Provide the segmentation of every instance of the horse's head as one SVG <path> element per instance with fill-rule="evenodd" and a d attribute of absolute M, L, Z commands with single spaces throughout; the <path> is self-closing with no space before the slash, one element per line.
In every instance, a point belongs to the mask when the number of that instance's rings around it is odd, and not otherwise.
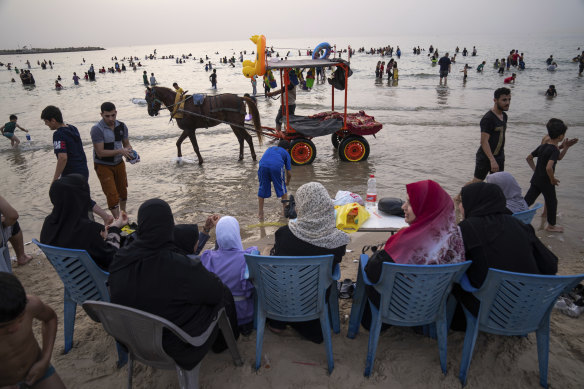
<path fill-rule="evenodd" d="M 156 95 L 156 92 L 154 87 L 152 88 L 147 88 L 145 97 L 147 104 L 148 114 L 151 116 L 157 116 L 161 107 L 161 102 Z"/>

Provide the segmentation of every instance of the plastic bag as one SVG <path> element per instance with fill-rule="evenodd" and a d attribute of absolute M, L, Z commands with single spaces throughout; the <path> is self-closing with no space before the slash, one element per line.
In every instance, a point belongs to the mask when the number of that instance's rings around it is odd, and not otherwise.
<path fill-rule="evenodd" d="M 335 207 L 336 211 L 336 227 L 344 232 L 349 233 L 356 232 L 359 228 L 370 216 L 369 212 L 365 208 L 365 207 L 355 202 L 347 204 L 341 206 Z"/>
<path fill-rule="evenodd" d="M 363 200 L 361 196 L 357 194 L 347 191 L 338 191 L 336 194 L 333 204 L 336 208 L 336 206 L 340 206 L 351 203 L 355 203 L 355 202 L 361 205 L 365 205 Z"/>

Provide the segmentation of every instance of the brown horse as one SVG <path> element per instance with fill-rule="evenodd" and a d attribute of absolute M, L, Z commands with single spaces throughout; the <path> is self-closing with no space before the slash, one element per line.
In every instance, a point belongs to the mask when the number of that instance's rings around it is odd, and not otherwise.
<path fill-rule="evenodd" d="M 252 138 L 244 126 L 246 112 L 244 104 L 246 102 L 251 114 L 260 146 L 263 141 L 259 112 L 253 100 L 248 97 L 241 97 L 234 94 L 222 94 L 214 96 L 206 96 L 200 105 L 194 104 L 192 95 L 186 95 L 180 100 L 184 102 L 184 109 L 176 111 L 174 117 L 178 125 L 183 131 L 176 143 L 178 152 L 178 157 L 182 157 L 181 144 L 188 136 L 197 155 L 199 164 L 203 163 L 196 138 L 195 132 L 197 128 L 208 128 L 223 123 L 230 125 L 239 142 L 240 147 L 239 160 L 243 160 L 244 150 L 244 140 L 248 143 L 253 161 L 256 159 Z M 176 92 L 168 88 L 155 86 L 147 89 L 146 98 L 149 116 L 157 116 L 162 104 L 173 113 L 175 105 Z"/>

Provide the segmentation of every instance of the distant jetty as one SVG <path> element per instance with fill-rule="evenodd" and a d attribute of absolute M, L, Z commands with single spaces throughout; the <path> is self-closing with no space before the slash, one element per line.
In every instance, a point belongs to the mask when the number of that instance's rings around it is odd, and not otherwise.
<path fill-rule="evenodd" d="M 48 49 L 44 48 L 27 48 L 8 50 L 0 50 L 0 55 L 28 54 L 50 53 L 69 52 L 95 51 L 101 50 L 105 50 L 104 48 L 98 47 L 70 47 L 66 48 L 52 48 Z"/>

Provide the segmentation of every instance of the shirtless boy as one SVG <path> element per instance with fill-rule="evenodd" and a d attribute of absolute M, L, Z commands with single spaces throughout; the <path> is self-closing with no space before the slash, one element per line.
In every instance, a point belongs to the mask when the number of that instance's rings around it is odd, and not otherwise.
<path fill-rule="evenodd" d="M 54 311 L 35 296 L 26 294 L 21 283 L 13 274 L 1 272 L 0 277 L 0 322 L 0 389 L 19 389 L 23 388 L 42 389 L 65 389 L 64 384 L 50 362 L 57 330 L 57 317 Z M 42 350 L 33 335 L 32 327 L 33 319 L 41 320 L 42 324 Z"/>

